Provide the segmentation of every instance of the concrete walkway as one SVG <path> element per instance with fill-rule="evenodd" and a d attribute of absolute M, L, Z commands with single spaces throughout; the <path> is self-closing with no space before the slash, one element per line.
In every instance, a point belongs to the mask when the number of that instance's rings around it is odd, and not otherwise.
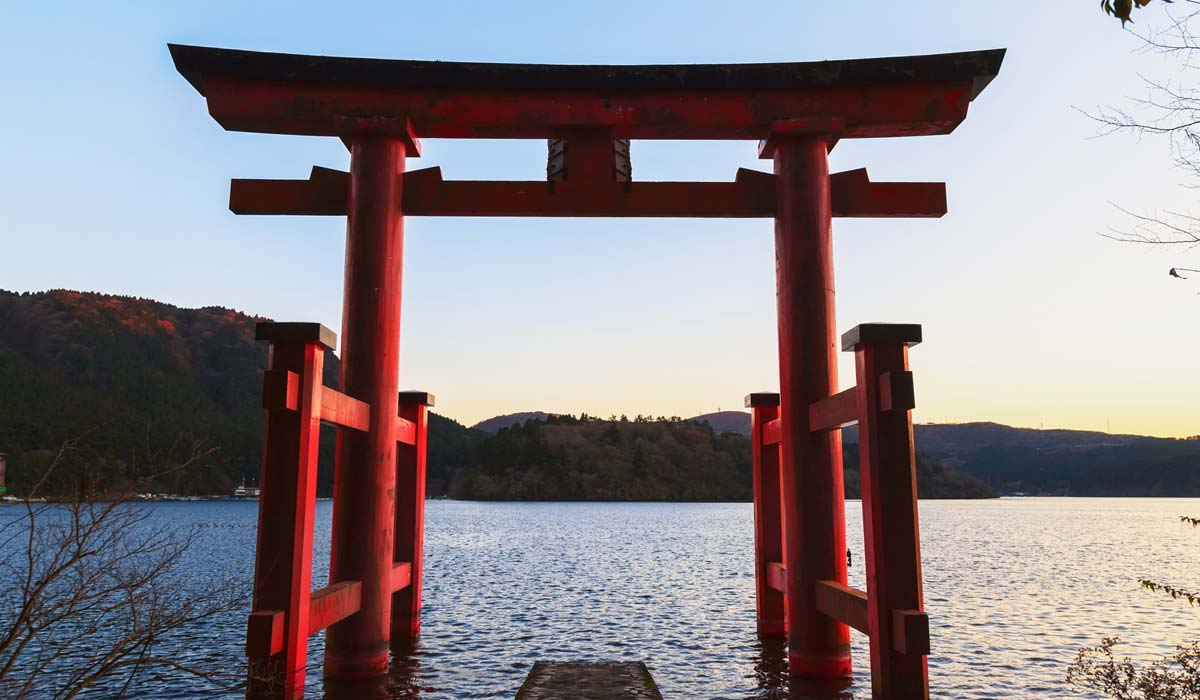
<path fill-rule="evenodd" d="M 662 700 L 662 696 L 648 670 L 643 662 L 568 662 L 538 661 L 533 667 L 516 696 L 516 700 Z"/>

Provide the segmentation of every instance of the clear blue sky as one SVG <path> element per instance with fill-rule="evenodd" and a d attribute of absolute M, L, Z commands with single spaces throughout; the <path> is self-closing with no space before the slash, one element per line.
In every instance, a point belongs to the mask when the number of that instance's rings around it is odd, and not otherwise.
<path fill-rule="evenodd" d="M 475 61 L 641 63 L 794 61 L 1010 48 L 1005 68 L 956 133 L 946 137 L 841 143 L 832 155 L 834 169 L 868 166 L 874 179 L 945 180 L 952 213 L 941 221 L 836 221 L 839 327 L 878 320 L 924 323 L 927 342 L 912 352 L 921 421 L 995 420 L 1015 425 L 1099 429 L 1167 435 L 1200 434 L 1197 290 L 1165 276 L 1175 258 L 1163 251 L 1123 247 L 1096 234 L 1124 221 L 1109 201 L 1137 209 L 1197 208 L 1163 143 L 1118 137 L 1094 139 L 1095 125 L 1075 111 L 1142 93 L 1137 70 L 1163 75 L 1177 69 L 1159 58 L 1133 55 L 1138 43 L 1088 0 L 1020 3 L 949 0 L 834 2 L 397 2 L 9 3 L 0 22 L 0 262 L 0 287 L 19 291 L 70 288 L 150 297 L 185 306 L 223 305 L 284 320 L 316 320 L 340 329 L 344 222 L 335 218 L 234 217 L 226 208 L 230 177 L 303 177 L 312 164 L 346 168 L 347 153 L 338 140 L 223 132 L 207 115 L 203 101 L 171 67 L 166 42 L 317 54 Z M 441 412 L 469 423 L 497 413 L 523 410 L 682 415 L 739 407 L 743 393 L 777 387 L 772 236 L 769 221 L 413 219 L 408 224 L 401 384 L 438 393 Z M 766 168 L 751 143 L 634 142 L 636 178 L 730 180 L 738 166 Z M 538 179 L 544 175 L 544 142 L 428 141 L 420 166 L 441 165 L 447 177 Z M 1154 8 L 1141 12 L 1143 24 L 1162 16 Z"/>

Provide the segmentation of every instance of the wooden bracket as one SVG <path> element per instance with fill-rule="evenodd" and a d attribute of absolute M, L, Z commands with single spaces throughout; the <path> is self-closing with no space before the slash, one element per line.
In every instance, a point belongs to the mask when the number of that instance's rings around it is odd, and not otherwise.
<path fill-rule="evenodd" d="M 809 432 L 822 432 L 852 425 L 858 422 L 857 404 L 858 396 L 857 386 L 851 388 L 811 404 L 808 411 L 809 425 Z"/>
<path fill-rule="evenodd" d="M 369 135 L 384 135 L 398 138 L 404 141 L 406 149 L 405 158 L 418 158 L 421 154 L 421 142 L 417 137 L 411 123 L 407 118 L 376 115 L 368 116 L 335 115 L 331 116 L 331 127 L 341 135 L 341 139 L 348 150 L 356 136 Z"/>
<path fill-rule="evenodd" d="M 911 410 L 915 408 L 915 396 L 913 375 L 911 371 L 889 371 L 879 376 L 879 399 L 881 411 Z"/>
<path fill-rule="evenodd" d="M 816 606 L 820 612 L 865 634 L 869 634 L 868 609 L 868 598 L 865 592 L 831 580 L 821 580 L 816 583 Z"/>
<path fill-rule="evenodd" d="M 893 645 L 895 650 L 905 655 L 930 655 L 930 631 L 928 615 L 924 611 L 916 610 L 893 610 Z"/>
<path fill-rule="evenodd" d="M 946 187 L 944 183 L 914 182 L 871 182 L 866 167 L 830 175 L 831 203 L 834 216 L 856 218 L 940 218 L 947 213 Z"/>
<path fill-rule="evenodd" d="M 778 562 L 773 562 L 767 565 L 767 571 L 768 585 L 775 590 L 780 592 L 786 594 L 786 569 L 782 563 Z"/>
<path fill-rule="evenodd" d="M 846 129 L 845 120 L 840 118 L 802 118 L 776 121 L 771 126 L 770 136 L 759 141 L 759 159 L 774 159 L 777 144 L 781 141 L 810 138 L 820 138 L 826 141 L 828 150 L 832 151 Z"/>

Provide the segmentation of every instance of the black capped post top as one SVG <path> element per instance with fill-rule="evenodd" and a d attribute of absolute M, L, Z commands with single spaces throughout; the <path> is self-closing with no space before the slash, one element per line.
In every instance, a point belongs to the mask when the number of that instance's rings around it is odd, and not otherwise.
<path fill-rule="evenodd" d="M 307 322 L 258 322 L 255 327 L 255 340 L 265 340 L 274 344 L 283 343 L 317 343 L 321 344 L 330 350 L 336 350 L 337 342 L 337 335 L 331 330 L 319 323 Z"/>
<path fill-rule="evenodd" d="M 431 392 L 415 391 L 403 391 L 398 393 L 398 403 L 401 405 L 423 405 L 431 407 L 435 405 L 435 397 Z"/>
<path fill-rule="evenodd" d="M 780 397 L 779 393 L 759 392 L 748 394 L 745 398 L 745 405 L 747 408 L 760 407 L 776 407 L 780 405 Z"/>
<path fill-rule="evenodd" d="M 922 325 L 915 324 L 867 323 L 856 326 L 842 336 L 842 351 L 855 351 L 859 346 L 870 345 L 903 344 L 911 347 L 922 341 Z"/>

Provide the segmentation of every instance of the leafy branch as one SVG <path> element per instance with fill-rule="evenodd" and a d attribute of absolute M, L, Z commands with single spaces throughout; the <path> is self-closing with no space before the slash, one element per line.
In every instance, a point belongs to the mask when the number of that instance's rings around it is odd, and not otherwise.
<path fill-rule="evenodd" d="M 1121 22 L 1123 26 L 1128 22 L 1132 22 L 1131 15 L 1135 8 L 1139 9 L 1149 5 L 1151 0 L 1101 0 L 1101 8 L 1109 15 L 1118 18 Z M 1165 3 L 1171 3 L 1175 0 L 1161 0 Z"/>
<path fill-rule="evenodd" d="M 1146 589 L 1156 593 L 1161 592 L 1171 596 L 1174 599 L 1186 599 L 1191 607 L 1200 602 L 1200 594 L 1183 589 L 1163 584 L 1159 584 L 1151 580 L 1138 578 L 1138 581 L 1141 586 Z"/>
<path fill-rule="evenodd" d="M 1171 657 L 1155 661 L 1145 666 L 1139 666 L 1127 657 L 1117 660 L 1113 648 L 1121 641 L 1116 637 L 1103 639 L 1099 646 L 1081 649 L 1075 661 L 1068 671 L 1067 681 L 1077 687 L 1100 692 L 1109 697 L 1121 700 L 1200 700 L 1200 641 L 1178 646 Z"/>

